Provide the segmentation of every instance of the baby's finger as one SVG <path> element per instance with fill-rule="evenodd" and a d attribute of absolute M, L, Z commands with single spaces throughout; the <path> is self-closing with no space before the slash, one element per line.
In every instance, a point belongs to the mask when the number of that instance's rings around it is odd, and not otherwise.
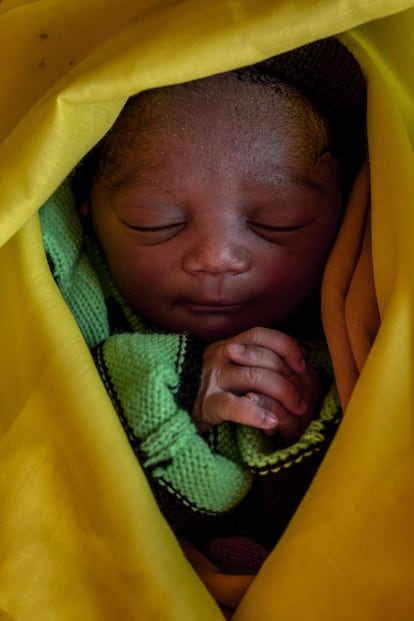
<path fill-rule="evenodd" d="M 290 378 L 283 377 L 283 375 L 272 370 L 254 367 L 228 364 L 218 369 L 216 376 L 217 382 L 222 391 L 238 394 L 257 393 L 255 394 L 265 395 L 278 402 L 291 413 L 300 415 L 307 407 L 302 394 L 300 383 L 295 375 Z"/>
<path fill-rule="evenodd" d="M 254 345 L 247 345 L 233 342 L 226 345 L 226 351 L 228 359 L 234 363 L 245 366 L 257 367 L 272 370 L 288 378 L 295 374 L 285 362 L 282 357 L 271 350 L 267 348 Z"/>
<path fill-rule="evenodd" d="M 249 346 L 256 346 L 257 348 L 269 350 L 281 358 L 284 362 L 293 372 L 301 374 L 306 370 L 306 362 L 303 350 L 299 343 L 292 337 L 283 332 L 267 328 L 255 327 L 238 335 L 236 338 L 227 344 L 227 349 L 232 357 L 239 355 L 246 355 L 246 349 L 234 347 L 234 345 Z"/>
<path fill-rule="evenodd" d="M 267 435 L 272 435 L 277 431 L 283 441 L 289 444 L 298 440 L 301 436 L 311 421 L 311 414 L 309 411 L 303 412 L 303 415 L 299 416 L 290 413 L 279 403 L 270 398 L 265 395 L 261 395 L 254 393 L 249 393 L 245 396 L 254 403 L 269 412 L 278 419 L 277 428 L 263 429 Z"/>
<path fill-rule="evenodd" d="M 278 422 L 278 418 L 272 413 L 261 407 L 252 400 L 244 396 L 237 396 L 231 393 L 216 393 L 208 398 L 203 406 L 202 420 L 204 424 L 216 425 L 220 422 L 227 421 L 233 422 L 253 427 L 264 430 L 271 430 L 276 429 Z"/>
<path fill-rule="evenodd" d="M 288 414 L 281 404 L 272 398 L 265 395 L 251 392 L 249 392 L 244 396 L 249 400 L 263 409 L 267 411 L 272 413 L 277 418 L 279 423 Z"/>

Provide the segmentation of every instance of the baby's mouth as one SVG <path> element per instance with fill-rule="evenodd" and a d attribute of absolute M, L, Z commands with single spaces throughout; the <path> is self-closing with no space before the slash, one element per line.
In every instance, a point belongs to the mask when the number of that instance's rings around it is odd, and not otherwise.
<path fill-rule="evenodd" d="M 187 308 L 193 312 L 206 313 L 228 313 L 235 312 L 242 307 L 242 302 L 238 301 L 221 299 L 185 299 L 182 303 Z"/>

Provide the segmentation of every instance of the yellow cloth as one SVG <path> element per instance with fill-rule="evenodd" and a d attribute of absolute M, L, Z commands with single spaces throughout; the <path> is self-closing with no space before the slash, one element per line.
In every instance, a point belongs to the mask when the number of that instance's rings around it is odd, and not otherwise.
<path fill-rule="evenodd" d="M 36 210 L 79 160 L 111 125 L 128 95 L 146 88 L 195 78 L 256 61 L 323 36 L 339 33 L 361 62 L 369 83 L 368 109 L 372 226 L 365 211 L 366 173 L 360 177 L 359 196 L 341 234 L 327 270 L 324 293 L 324 313 L 342 397 L 347 406 L 341 428 L 315 480 L 288 529 L 237 608 L 233 621 L 255 621 L 259 619 L 408 621 L 414 617 L 414 443 L 413 439 L 414 161 L 411 144 L 414 138 L 414 1 L 395 0 L 314 0 L 209 0 L 1 0 L 0 5 L 1 92 L 0 123 L 0 378 L 0 619 L 22 621 L 136 621 L 141 620 L 220 621 L 222 613 L 186 559 L 158 511 L 75 324 L 51 278 L 44 258 Z M 377 336 L 377 304 L 381 322 Z"/>

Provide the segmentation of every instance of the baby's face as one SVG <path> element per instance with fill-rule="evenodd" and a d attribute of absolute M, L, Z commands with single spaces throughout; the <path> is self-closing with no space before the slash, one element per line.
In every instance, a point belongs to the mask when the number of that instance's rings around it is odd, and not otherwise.
<path fill-rule="evenodd" d="M 164 330 L 197 335 L 207 342 L 230 337 L 252 326 L 277 327 L 304 310 L 319 288 L 323 269 L 340 221 L 342 208 L 341 191 L 330 153 L 322 154 L 328 142 L 325 132 L 310 109 L 305 110 L 302 98 L 281 96 L 268 86 L 242 82 L 233 76 L 222 76 L 203 81 L 196 87 L 170 87 L 140 96 L 135 104 L 141 111 L 138 120 L 121 120 L 111 136 L 106 164 L 92 191 L 90 209 L 93 225 L 116 283 L 125 300 L 140 314 Z"/>

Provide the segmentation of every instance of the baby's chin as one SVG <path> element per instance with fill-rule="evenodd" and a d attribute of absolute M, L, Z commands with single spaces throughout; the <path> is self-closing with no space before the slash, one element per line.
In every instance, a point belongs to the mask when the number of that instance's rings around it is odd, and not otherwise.
<path fill-rule="evenodd" d="M 183 332 L 199 339 L 207 345 L 216 342 L 230 339 L 247 330 L 257 326 L 250 324 L 246 325 L 242 322 L 233 322 L 222 325 L 212 325 L 207 321 L 202 325 L 184 330 Z"/>
<path fill-rule="evenodd" d="M 207 345 L 213 343 L 224 340 L 228 340 L 244 330 L 237 331 L 231 330 L 222 330 L 200 330 L 196 332 L 188 332 L 186 333 L 197 338 Z"/>
<path fill-rule="evenodd" d="M 160 314 L 156 317 L 152 316 L 150 321 L 141 314 L 149 325 L 159 332 L 190 335 L 199 339 L 206 344 L 230 339 L 254 327 L 272 327 L 267 318 L 260 314 L 238 309 L 224 309 L 221 313 L 219 309 L 210 310 L 199 307 L 187 309 L 183 312 L 175 313 L 173 308 L 169 313 Z"/>
<path fill-rule="evenodd" d="M 207 320 L 206 322 L 202 322 L 198 325 L 188 325 L 170 323 L 167 325 L 161 325 L 152 324 L 152 327 L 156 330 L 164 333 L 177 334 L 184 334 L 200 340 L 207 345 L 215 342 L 229 339 L 254 326 L 234 325 L 220 325 L 222 326 L 211 325 Z"/>

